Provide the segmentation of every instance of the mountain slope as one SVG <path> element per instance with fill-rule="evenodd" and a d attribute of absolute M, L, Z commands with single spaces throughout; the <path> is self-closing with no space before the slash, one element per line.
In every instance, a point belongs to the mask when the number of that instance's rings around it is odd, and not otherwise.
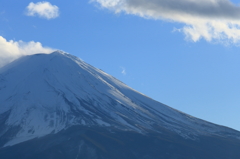
<path fill-rule="evenodd" d="M 12 146 L 27 141 L 31 142 L 32 139 L 62 133 L 75 126 L 103 129 L 116 132 L 116 131 L 136 133 L 143 136 L 150 134 L 172 134 L 181 138 L 181 140 L 192 142 L 196 142 L 203 138 L 218 138 L 222 140 L 233 141 L 240 143 L 240 132 L 236 131 L 232 129 L 216 125 L 193 117 L 173 109 L 146 96 L 130 88 L 113 77 L 73 56 L 69 54 L 58 51 L 51 54 L 40 54 L 23 57 L 0 69 L 0 147 Z"/>
<path fill-rule="evenodd" d="M 146 135 L 134 132 L 112 130 L 110 131 L 102 127 L 95 128 L 83 126 L 74 126 L 56 134 L 52 134 L 39 138 L 34 139 L 12 146 L 0 149 L 0 157 L 6 159 L 51 159 L 106 159 L 144 159 L 238 159 L 240 155 L 239 149 L 240 143 L 235 141 L 216 137 L 205 137 L 203 136 L 199 137 L 199 141 L 189 140 L 183 138 L 171 132 L 153 133 Z"/>

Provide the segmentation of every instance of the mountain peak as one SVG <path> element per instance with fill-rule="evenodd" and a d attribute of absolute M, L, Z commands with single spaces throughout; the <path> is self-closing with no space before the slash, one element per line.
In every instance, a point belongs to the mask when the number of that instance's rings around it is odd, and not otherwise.
<path fill-rule="evenodd" d="M 54 53 L 57 54 L 63 54 L 67 53 L 61 50 L 57 50 L 51 53 L 54 54 Z"/>
<path fill-rule="evenodd" d="M 15 61 L 0 71 L 0 128 L 0 136 L 8 136 L 8 132 L 13 132 L 10 140 L 4 143 L 5 146 L 12 145 L 35 138 L 58 132 L 75 125 L 112 128 L 125 131 L 132 131 L 144 134 L 151 132 L 161 133 L 163 129 L 176 133 L 185 138 L 193 140 L 197 139 L 200 134 L 221 136 L 227 134 L 232 137 L 236 138 L 240 137 L 239 132 L 216 125 L 207 122 L 187 115 L 151 99 L 132 89 L 113 77 L 73 56 L 62 51 L 56 51 L 50 54 L 38 54 L 24 57 Z"/>
<path fill-rule="evenodd" d="M 59 55 L 66 55 L 70 56 L 68 55 L 72 56 L 74 56 L 70 54 L 61 50 L 57 50 L 49 54 L 57 56 L 57 55 L 61 56 Z"/>

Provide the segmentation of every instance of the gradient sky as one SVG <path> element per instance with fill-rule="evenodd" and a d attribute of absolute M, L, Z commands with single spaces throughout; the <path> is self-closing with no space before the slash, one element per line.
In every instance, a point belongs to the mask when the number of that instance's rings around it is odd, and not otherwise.
<path fill-rule="evenodd" d="M 174 0 L 170 1 L 166 0 L 75 0 L 64 1 L 54 0 L 49 1 L 7 0 L 1 0 L 0 5 L 0 67 L 22 55 L 44 52 L 48 53 L 56 49 L 62 50 L 81 58 L 86 62 L 114 76 L 136 90 L 156 100 L 188 114 L 214 123 L 240 130 L 240 35 L 240 6 L 237 1 L 221 0 Z"/>

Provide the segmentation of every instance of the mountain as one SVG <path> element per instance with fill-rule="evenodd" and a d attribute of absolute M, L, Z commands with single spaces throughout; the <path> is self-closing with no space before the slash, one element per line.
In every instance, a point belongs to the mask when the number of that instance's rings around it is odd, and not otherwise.
<path fill-rule="evenodd" d="M 232 159 L 240 159 L 240 132 L 226 127 L 221 126 L 196 118 L 167 106 L 148 97 L 132 89 L 120 81 L 102 71 L 88 64 L 76 57 L 60 51 L 57 51 L 50 54 L 39 54 L 22 57 L 0 69 L 0 158 L 8 159 L 19 158 L 25 159 L 38 158 L 81 159 L 79 158 L 104 159 L 126 158 L 133 159 Z"/>

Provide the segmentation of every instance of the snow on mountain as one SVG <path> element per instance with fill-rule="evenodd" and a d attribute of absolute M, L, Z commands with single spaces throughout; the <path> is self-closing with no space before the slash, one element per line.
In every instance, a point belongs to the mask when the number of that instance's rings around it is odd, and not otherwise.
<path fill-rule="evenodd" d="M 38 137 L 44 136 L 51 133 L 55 133 L 68 128 L 74 125 L 81 125 L 111 128 L 127 131 L 135 131 L 144 134 L 150 132 L 161 132 L 163 128 L 177 133 L 184 138 L 193 140 L 198 139 L 198 135 L 208 135 L 226 136 L 238 139 L 240 138 L 240 133 L 234 130 L 207 122 L 193 117 L 178 111 L 154 100 L 132 89 L 120 81 L 100 70 L 84 62 L 78 58 L 69 54 L 59 51 L 48 54 L 39 54 L 23 57 L 0 69 L 0 137 L 7 138 L 6 142 L 4 146 L 12 145 Z"/>

